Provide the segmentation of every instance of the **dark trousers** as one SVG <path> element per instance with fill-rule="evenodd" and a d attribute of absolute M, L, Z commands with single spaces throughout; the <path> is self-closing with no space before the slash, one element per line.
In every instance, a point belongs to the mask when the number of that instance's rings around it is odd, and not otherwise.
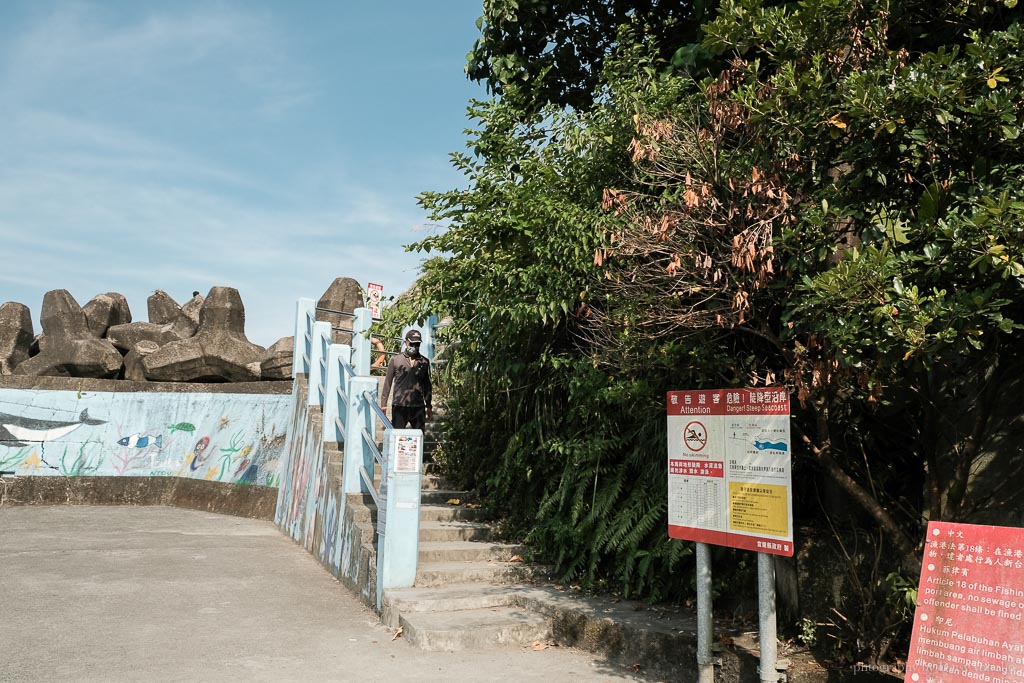
<path fill-rule="evenodd" d="M 425 426 L 425 406 L 419 406 L 417 407 L 392 405 L 391 421 L 395 429 L 418 429 L 423 430 Z"/>

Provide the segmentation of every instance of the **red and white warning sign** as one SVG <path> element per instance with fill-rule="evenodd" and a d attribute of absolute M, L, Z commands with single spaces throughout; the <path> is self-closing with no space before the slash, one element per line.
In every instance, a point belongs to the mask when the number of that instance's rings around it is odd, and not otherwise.
<path fill-rule="evenodd" d="M 978 681 L 1005 683 L 1024 681 L 1024 529 L 939 522 L 929 522 L 905 681 L 912 683 L 963 683 Z"/>
<path fill-rule="evenodd" d="M 667 399 L 668 425 L 668 483 L 669 533 L 671 537 L 788 556 L 793 555 L 793 526 L 791 496 L 791 446 L 788 391 L 779 388 L 669 392 Z"/>
<path fill-rule="evenodd" d="M 371 310 L 371 316 L 374 318 L 379 318 L 381 314 L 383 294 L 383 285 L 372 283 L 368 283 L 367 289 L 368 297 L 367 307 Z"/>

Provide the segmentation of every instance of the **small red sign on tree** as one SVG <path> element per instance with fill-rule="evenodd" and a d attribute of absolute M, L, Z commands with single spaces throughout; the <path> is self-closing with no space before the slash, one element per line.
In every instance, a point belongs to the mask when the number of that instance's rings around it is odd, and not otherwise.
<path fill-rule="evenodd" d="M 982 681 L 993 683 L 1010 683 L 1024 681 L 1024 535 L 1024 529 L 947 523 L 929 523 L 905 681 L 913 683 L 952 683 Z"/>

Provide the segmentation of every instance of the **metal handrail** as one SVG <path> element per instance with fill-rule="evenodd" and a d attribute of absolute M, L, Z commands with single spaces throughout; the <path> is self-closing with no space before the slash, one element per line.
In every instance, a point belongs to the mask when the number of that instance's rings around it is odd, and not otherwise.
<path fill-rule="evenodd" d="M 367 472 L 364 465 L 360 465 L 359 470 L 359 474 L 379 511 L 380 508 L 380 497 L 373 483 L 372 477 Z"/>
<path fill-rule="evenodd" d="M 364 429 L 361 430 L 361 434 L 364 441 L 370 448 L 375 459 L 382 468 L 385 467 L 385 462 L 384 458 L 376 444 L 375 439 Z"/>
<path fill-rule="evenodd" d="M 369 404 L 383 424 L 385 429 L 392 429 L 393 425 L 383 410 L 369 392 L 365 391 L 363 393 L 363 399 Z"/>
<path fill-rule="evenodd" d="M 317 306 L 315 310 L 319 312 L 323 312 L 341 315 L 346 317 L 353 318 L 355 317 L 354 313 L 350 312 L 335 310 Z"/>

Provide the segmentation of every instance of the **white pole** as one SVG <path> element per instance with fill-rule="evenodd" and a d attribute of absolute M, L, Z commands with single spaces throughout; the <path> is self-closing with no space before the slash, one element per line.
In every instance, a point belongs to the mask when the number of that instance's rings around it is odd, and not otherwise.
<path fill-rule="evenodd" d="M 710 552 L 709 544 L 697 542 L 696 547 L 697 618 L 697 649 L 698 683 L 714 683 L 714 666 L 712 654 L 713 622 L 712 613 L 712 582 Z"/>
<path fill-rule="evenodd" d="M 773 557 L 766 553 L 758 553 L 759 628 L 760 652 L 760 682 L 765 683 L 777 683 L 778 677 L 776 670 L 777 654 L 775 575 Z"/>

